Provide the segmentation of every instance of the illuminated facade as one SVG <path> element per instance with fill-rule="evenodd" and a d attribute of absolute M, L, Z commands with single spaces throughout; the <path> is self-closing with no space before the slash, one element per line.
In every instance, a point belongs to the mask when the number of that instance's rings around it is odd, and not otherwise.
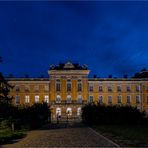
<path fill-rule="evenodd" d="M 16 86 L 12 89 L 11 94 L 14 98 L 13 103 L 17 105 L 31 105 L 35 103 L 41 102 L 46 102 L 50 105 L 52 112 L 52 119 L 57 119 L 57 116 L 63 119 L 68 117 L 71 118 L 80 118 L 82 106 L 88 103 L 94 102 L 107 105 L 130 105 L 139 109 L 139 110 L 148 112 L 148 78 L 88 78 L 89 72 L 86 65 L 75 64 L 68 62 L 64 64 L 55 65 L 51 65 L 51 66 L 48 72 L 50 78 L 9 78 L 8 81 L 11 85 Z"/>

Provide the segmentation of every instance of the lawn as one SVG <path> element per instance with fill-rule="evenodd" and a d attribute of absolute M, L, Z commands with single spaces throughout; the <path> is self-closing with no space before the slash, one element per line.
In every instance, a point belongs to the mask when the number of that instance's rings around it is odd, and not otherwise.
<path fill-rule="evenodd" d="M 23 135 L 23 131 L 15 131 L 13 132 L 9 129 L 0 129 L 0 145 L 6 143 L 10 142 L 11 140 L 23 137 L 24 133 Z"/>
<path fill-rule="evenodd" d="M 99 126 L 94 126 L 93 128 L 100 133 L 109 138 L 120 145 L 121 146 L 132 146 L 137 147 L 135 146 L 145 147 L 143 146 L 148 147 L 148 126 L 132 125 L 97 125 Z"/>

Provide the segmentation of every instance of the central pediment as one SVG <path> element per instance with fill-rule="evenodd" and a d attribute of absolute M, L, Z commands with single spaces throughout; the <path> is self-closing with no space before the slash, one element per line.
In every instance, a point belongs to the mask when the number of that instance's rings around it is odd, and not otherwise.
<path fill-rule="evenodd" d="M 64 67 L 65 69 L 69 69 L 74 68 L 74 65 L 70 62 L 66 62 L 68 63 L 65 63 Z"/>

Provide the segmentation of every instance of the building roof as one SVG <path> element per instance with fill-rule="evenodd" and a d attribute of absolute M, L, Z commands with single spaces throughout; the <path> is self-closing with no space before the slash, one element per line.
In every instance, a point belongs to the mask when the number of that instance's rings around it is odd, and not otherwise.
<path fill-rule="evenodd" d="M 87 70 L 87 65 L 83 64 L 85 65 L 79 65 L 79 63 L 73 63 L 69 61 L 65 63 L 61 63 L 58 65 L 51 65 L 49 70 Z"/>

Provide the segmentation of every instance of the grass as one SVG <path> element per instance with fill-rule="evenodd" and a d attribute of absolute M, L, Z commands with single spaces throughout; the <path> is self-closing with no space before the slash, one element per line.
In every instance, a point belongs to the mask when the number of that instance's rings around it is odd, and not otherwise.
<path fill-rule="evenodd" d="M 97 125 L 99 126 L 94 126 L 93 128 L 98 131 L 104 135 L 108 137 L 114 141 L 122 146 L 146 146 L 144 145 L 148 146 L 148 126 L 140 125 L 142 126 L 138 125 Z"/>
<path fill-rule="evenodd" d="M 7 143 L 14 139 L 20 138 L 24 135 L 23 132 L 25 131 L 21 130 L 12 132 L 10 129 L 0 129 L 0 145 L 6 143 Z"/>

